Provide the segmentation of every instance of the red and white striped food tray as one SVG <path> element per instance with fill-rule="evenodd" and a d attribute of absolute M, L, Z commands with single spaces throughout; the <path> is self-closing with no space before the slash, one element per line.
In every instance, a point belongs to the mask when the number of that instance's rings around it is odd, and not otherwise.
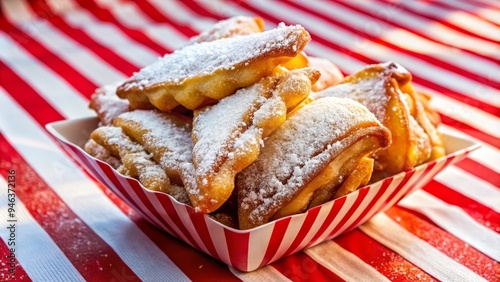
<path fill-rule="evenodd" d="M 438 173 L 446 167 L 463 159 L 472 151 L 480 147 L 479 143 L 448 134 L 443 134 L 447 153 L 446 157 L 418 166 L 413 169 L 382 180 L 362 188 L 348 195 L 313 208 L 304 213 L 286 217 L 249 230 L 237 230 L 223 225 L 204 214 L 196 213 L 192 207 L 180 203 L 167 194 L 147 190 L 137 180 L 121 175 L 106 163 L 96 159 L 85 152 L 81 148 L 89 138 L 89 134 L 97 127 L 98 119 L 93 117 L 56 122 L 47 125 L 47 130 L 58 139 L 64 149 L 101 182 L 154 225 L 201 251 L 241 271 L 252 271 L 275 261 L 282 257 L 293 254 L 303 249 L 333 238 L 362 224 L 376 214 L 391 207 L 410 192 L 425 185 Z"/>

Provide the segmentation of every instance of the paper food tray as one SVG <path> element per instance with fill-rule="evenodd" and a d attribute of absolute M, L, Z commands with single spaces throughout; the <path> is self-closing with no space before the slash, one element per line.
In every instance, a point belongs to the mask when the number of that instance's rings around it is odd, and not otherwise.
<path fill-rule="evenodd" d="M 252 271 L 303 249 L 333 238 L 364 223 L 377 213 L 390 208 L 408 193 L 425 185 L 439 172 L 446 167 L 463 159 L 472 151 L 479 147 L 478 143 L 464 138 L 448 134 L 443 134 L 447 155 L 435 161 L 420 165 L 409 171 L 400 173 L 367 186 L 345 196 L 313 208 L 304 213 L 286 217 L 249 230 L 236 230 L 223 225 L 203 214 L 195 213 L 192 207 L 182 204 L 165 194 L 145 189 L 137 180 L 121 175 L 107 164 L 88 155 L 82 148 L 89 138 L 90 133 L 97 127 L 98 119 L 94 117 L 56 122 L 46 125 L 47 130 L 61 143 L 62 147 L 93 175 L 119 197 L 153 224 L 197 249 L 241 271 Z"/>

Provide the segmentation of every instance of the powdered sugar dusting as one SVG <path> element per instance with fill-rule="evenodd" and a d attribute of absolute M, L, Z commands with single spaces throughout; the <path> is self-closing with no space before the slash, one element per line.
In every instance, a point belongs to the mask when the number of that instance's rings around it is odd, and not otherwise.
<path fill-rule="evenodd" d="M 91 97 L 90 108 L 94 109 L 97 113 L 102 124 L 104 125 L 108 125 L 112 124 L 113 119 L 122 113 L 127 112 L 129 108 L 129 104 L 128 100 L 120 99 L 116 94 L 116 88 L 122 83 L 116 83 L 104 86 L 96 90 L 96 91 Z"/>
<path fill-rule="evenodd" d="M 238 35 L 247 35 L 261 31 L 261 27 L 258 23 L 259 19 L 256 19 L 252 17 L 242 16 L 235 16 L 218 22 L 209 29 L 190 39 L 188 44 L 191 44 L 203 42 L 207 42 L 219 39 L 226 38 Z"/>
<path fill-rule="evenodd" d="M 293 52 L 290 48 L 297 50 L 300 46 L 296 46 L 300 37 L 306 32 L 300 25 L 290 26 L 280 25 L 278 28 L 264 32 L 243 36 L 222 39 L 214 41 L 191 45 L 175 51 L 174 53 L 166 55 L 154 63 L 142 69 L 132 77 L 129 81 L 124 84 L 124 89 L 139 88 L 139 89 L 159 83 L 165 83 L 178 85 L 182 83 L 188 78 L 198 77 L 213 74 L 218 70 L 229 70 L 234 69 L 238 66 L 243 65 L 263 56 L 269 56 L 269 52 L 276 52 L 280 49 L 282 57 L 287 54 L 293 56 Z"/>
<path fill-rule="evenodd" d="M 315 99 L 326 97 L 336 97 L 353 99 L 367 107 L 381 122 L 386 118 L 387 105 L 391 97 L 387 90 L 391 78 L 394 73 L 401 76 L 410 76 L 409 72 L 401 66 L 392 62 L 388 62 L 383 64 L 367 66 L 365 69 L 351 76 L 347 77 L 345 82 L 332 87 L 328 88 L 323 91 L 312 94 Z"/>
<path fill-rule="evenodd" d="M 311 181 L 314 173 L 318 173 L 327 164 L 348 144 L 353 143 L 353 136 L 343 136 L 363 122 L 370 122 L 380 125 L 375 116 L 360 104 L 348 99 L 328 97 L 310 103 L 293 115 L 265 141 L 265 145 L 256 161 L 240 173 L 237 178 L 237 184 L 239 188 L 239 195 L 240 209 L 245 210 L 253 209 L 250 213 L 250 221 L 263 223 L 267 221 L 263 216 L 271 216 L 270 212 L 275 211 L 282 205 L 287 203 L 298 193 L 300 188 Z"/>

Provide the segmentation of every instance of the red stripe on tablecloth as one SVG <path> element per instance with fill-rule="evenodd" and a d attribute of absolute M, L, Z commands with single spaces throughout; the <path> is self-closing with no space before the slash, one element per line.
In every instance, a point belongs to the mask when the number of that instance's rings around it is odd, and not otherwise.
<path fill-rule="evenodd" d="M 385 213 L 403 227 L 414 235 L 420 238 L 454 260 L 470 269 L 486 279 L 494 281 L 500 271 L 500 263 L 493 260 L 452 235 L 419 216 L 413 214 L 411 211 L 395 206 Z M 490 267 L 485 267 L 487 265 Z"/>
<path fill-rule="evenodd" d="M 96 89 L 96 85 L 84 76 L 75 70 L 68 64 L 65 61 L 53 54 L 41 44 L 34 39 L 33 38 L 10 23 L 4 18 L 0 18 L 0 22 L 1 28 L 8 32 L 8 35 L 39 61 L 46 65 L 51 67 L 56 73 L 64 74 L 61 78 L 67 81 L 77 90 L 84 95 L 87 93 L 91 93 Z M 71 83 L 77 81 L 79 83 Z"/>
<path fill-rule="evenodd" d="M 433 36 L 428 36 L 423 32 L 417 29 L 414 29 L 409 26 L 405 26 L 404 24 L 400 24 L 396 21 L 394 21 L 389 17 L 381 17 L 372 13 L 374 10 L 366 11 L 362 10 L 364 9 L 359 9 L 360 12 L 365 13 L 384 22 L 389 23 L 393 25 L 419 35 L 433 41 L 437 42 L 437 43 L 453 47 L 455 46 L 448 44 L 450 43 L 442 42 Z M 475 51 L 467 49 L 460 49 L 463 51 L 483 58 L 489 60 L 495 60 L 485 55 L 479 53 Z M 388 6 L 386 7 L 394 6 L 394 3 L 381 1 L 382 0 L 376 0 L 381 3 L 380 4 Z M 349 7 L 353 9 L 353 10 L 357 10 L 357 8 L 349 4 L 348 8 Z M 341 3 L 344 4 L 346 3 Z"/>
<path fill-rule="evenodd" d="M 440 114 L 442 123 L 450 126 L 476 138 L 497 148 L 500 149 L 500 138 L 491 135 L 477 129 L 465 123 L 456 120 L 452 118 L 442 114 Z M 497 113 L 497 116 L 500 116 L 500 108 Z"/>
<path fill-rule="evenodd" d="M 448 89 L 445 87 L 421 78 L 417 76 L 413 76 L 413 80 L 418 83 L 441 93 L 442 94 L 475 107 L 479 108 L 484 111 L 494 114 L 500 112 L 500 108 L 494 106 L 484 102 L 477 100 L 458 92 Z M 341 46 L 322 37 L 317 34 L 310 32 L 316 43 L 320 43 L 325 46 L 343 53 L 365 63 L 370 64 L 378 63 L 379 62 L 362 54 L 355 52 L 350 49 Z M 279 23 L 283 20 L 263 10 L 254 7 L 245 2 L 237 2 L 237 4 L 244 8 L 261 16 L 266 19 L 275 23 Z M 345 4 L 343 1 L 341 4 Z"/>
<path fill-rule="evenodd" d="M 111 280 L 115 278 L 112 273 L 113 269 L 126 269 L 132 273 L 130 269 L 109 245 L 105 242 L 66 205 L 61 199 L 31 167 L 28 163 L 12 146 L 2 134 L 0 134 L 0 145 L 4 161 L 0 163 L 0 170 L 4 177 L 7 177 L 7 169 L 16 169 L 16 194 L 23 202 L 26 208 L 37 222 L 49 235 L 84 278 L 90 281 L 98 279 Z M 103 271 L 95 271 L 101 267 Z M 132 277 L 138 279 L 137 275 Z"/>
<path fill-rule="evenodd" d="M 232 232 L 224 228 L 224 233 L 231 263 L 235 268 L 242 269 L 247 269 L 248 261 L 248 257 L 244 254 L 249 254 L 249 243 L 250 233 L 238 233 Z"/>
<path fill-rule="evenodd" d="M 306 282 L 309 281 L 345 281 L 334 273 L 308 256 L 303 252 L 299 252 L 291 256 L 287 257 L 279 260 L 270 265 L 273 267 L 290 280 L 299 282 L 302 281 Z"/>
<path fill-rule="evenodd" d="M 500 173 L 499 173 L 484 165 L 478 162 L 477 162 L 470 158 L 466 158 L 454 165 L 470 173 L 483 180 L 488 182 L 497 187 L 500 188 Z"/>
<path fill-rule="evenodd" d="M 101 7 L 95 3 L 88 1 L 77 1 L 80 7 L 87 10 L 92 14 L 99 20 L 103 22 L 111 23 L 122 31 L 131 39 L 149 48 L 160 55 L 170 53 L 171 50 L 167 49 L 153 40 L 145 33 L 141 30 L 128 28 L 115 18 L 113 14 L 108 10 Z M 143 0 L 140 4 L 145 3 Z"/>
<path fill-rule="evenodd" d="M 283 240 L 283 238 L 282 234 L 284 234 L 288 227 L 291 220 L 291 217 L 287 217 L 289 218 L 284 218 L 280 220 L 275 223 L 273 229 L 266 252 L 262 261 L 260 265 L 260 267 L 264 266 L 264 265 L 268 264 L 275 255 L 279 248 Z"/>
<path fill-rule="evenodd" d="M 1 61 L 0 62 L 0 85 L 8 92 L 11 97 L 27 111 L 43 126 L 48 123 L 58 120 L 64 119 L 64 117 L 52 108 L 52 106 L 47 102 L 23 80 Z"/>
<path fill-rule="evenodd" d="M 472 10 L 469 8 L 464 8 L 460 5 L 457 3 L 453 3 L 453 1 L 433 1 L 432 5 L 436 5 L 450 10 L 451 11 L 455 11 L 457 10 L 468 13 L 468 14 L 472 14 L 483 20 L 493 24 L 498 26 L 498 24 L 486 18 L 481 17 L 481 16 L 476 10 Z M 500 10 L 499 8 L 498 8 L 493 5 L 487 5 L 476 3 L 472 4 L 471 1 L 466 1 L 464 2 L 474 6 L 475 6 L 476 9 L 483 9 Z"/>
<path fill-rule="evenodd" d="M 348 31 L 371 41 L 387 47 L 389 48 L 411 56 L 427 62 L 431 61 L 434 66 L 451 71 L 462 76 L 476 80 L 495 88 L 499 88 L 500 84 L 490 80 L 478 74 L 463 69 L 440 59 L 438 57 L 422 53 L 415 52 L 401 47 L 386 41 L 379 37 L 371 35 L 367 32 L 355 28 L 331 16 L 324 12 L 318 12 L 308 7 L 303 3 L 281 0 L 280 2 L 305 12 L 317 18 L 323 19 L 331 23 L 344 30 Z"/>
<path fill-rule="evenodd" d="M 435 196 L 445 202 L 449 204 L 457 206 L 464 210 L 468 214 L 477 221 L 483 225 L 499 233 L 500 233 L 500 214 L 490 208 L 479 203 L 437 181 L 433 180 L 430 184 L 424 187 L 425 191 Z M 470 187 L 470 189 L 474 189 L 474 187 Z"/>
<path fill-rule="evenodd" d="M 138 67 L 127 61 L 91 38 L 82 29 L 75 29 L 70 26 L 63 20 L 54 14 L 46 4 L 42 1 L 36 1 L 34 2 L 29 2 L 33 10 L 39 17 L 44 18 L 50 22 L 54 28 L 59 30 L 64 34 L 70 38 L 76 43 L 83 46 L 87 49 L 118 70 L 125 74 L 130 74 L 137 71 Z"/>
<path fill-rule="evenodd" d="M 399 255 L 362 232 L 358 228 L 351 231 L 334 239 L 335 242 L 348 251 L 352 253 L 362 260 L 393 281 L 421 281 L 436 280 L 417 266 L 416 266 Z"/>
<path fill-rule="evenodd" d="M 305 219 L 301 226 L 301 228 L 297 234 L 294 240 L 290 245 L 288 249 L 285 252 L 283 256 L 291 255 L 290 254 L 295 251 L 296 251 L 297 248 L 302 242 L 307 235 L 314 222 L 318 215 L 320 210 L 320 208 L 314 208 L 309 210 Z"/>
<path fill-rule="evenodd" d="M 0 265 L 0 280 L 5 281 L 32 281 L 31 279 L 25 271 L 16 258 L 13 258 L 13 263 L 14 263 L 13 267 L 15 272 L 13 274 L 9 272 L 12 266 L 10 265 L 11 261 L 10 255 L 10 248 L 7 243 L 0 239 L 0 252 L 2 259 L 2 265 Z M 20 248 L 17 245 L 16 248 Z"/>
<path fill-rule="evenodd" d="M 477 34 L 453 23 L 446 20 L 446 18 L 441 17 L 441 18 L 433 15 L 429 13 L 422 13 L 412 7 L 401 5 L 397 6 L 407 12 L 408 12 L 417 16 L 425 18 L 435 23 L 438 23 L 455 30 L 468 36 L 491 42 L 497 44 L 498 42 L 493 39 Z M 478 19 L 482 19 L 477 17 L 476 17 Z M 452 12 L 454 11 L 449 11 Z"/>

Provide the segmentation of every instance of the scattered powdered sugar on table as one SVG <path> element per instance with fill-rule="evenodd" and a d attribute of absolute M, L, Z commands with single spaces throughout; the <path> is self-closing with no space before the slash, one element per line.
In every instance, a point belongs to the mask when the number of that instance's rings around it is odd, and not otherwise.
<path fill-rule="evenodd" d="M 154 63 L 142 69 L 131 78 L 124 86 L 126 91 L 132 88 L 137 88 L 141 89 L 146 86 L 150 86 L 158 83 L 181 84 L 188 78 L 209 75 L 214 73 L 218 70 L 229 70 L 233 69 L 237 66 L 243 65 L 263 56 L 269 56 L 269 52 L 280 50 L 284 51 L 290 49 L 297 50 L 298 46 L 296 46 L 298 40 L 305 31 L 300 25 L 289 26 L 279 25 L 279 27 L 265 32 L 252 34 L 247 36 L 241 36 L 229 38 L 187 46 L 163 57 Z"/>
<path fill-rule="evenodd" d="M 289 201 L 298 190 L 313 179 L 313 172 L 319 172 L 325 166 L 349 144 L 354 140 L 350 137 L 343 136 L 363 122 L 370 122 L 380 124 L 373 114 L 360 104 L 348 99 L 329 97 L 317 100 L 307 105 L 292 116 L 265 141 L 265 145 L 256 161 L 240 173 L 237 178 L 237 184 L 239 188 L 239 199 L 242 210 L 254 209 L 250 214 L 250 221 L 261 221 L 260 215 L 267 213 L 285 201 Z"/>

